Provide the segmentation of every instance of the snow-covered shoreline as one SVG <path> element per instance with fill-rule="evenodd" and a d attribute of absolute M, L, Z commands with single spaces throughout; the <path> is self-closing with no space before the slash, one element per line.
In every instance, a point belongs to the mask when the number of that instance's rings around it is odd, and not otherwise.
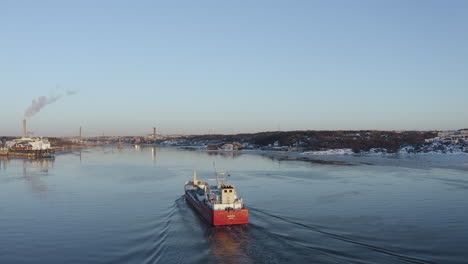
<path fill-rule="evenodd" d="M 356 153 L 351 150 L 353 149 L 344 148 L 346 149 L 332 149 L 313 151 L 306 151 L 302 152 L 298 151 L 281 151 L 269 150 L 253 149 L 231 150 L 225 150 L 221 149 L 217 150 L 208 150 L 201 146 L 180 146 L 180 147 L 193 149 L 207 152 L 228 153 L 263 153 L 294 154 L 306 156 L 310 156 L 317 155 L 315 156 L 338 155 L 425 155 L 429 154 L 452 155 L 464 155 L 468 154 L 468 152 L 464 151 L 459 148 L 452 148 L 440 150 L 430 150 L 418 151 L 411 147 L 402 147 L 399 151 L 395 152 L 391 152 L 387 150 L 382 148 L 378 149 L 371 149 L 368 151 L 363 151 Z"/>
<path fill-rule="evenodd" d="M 309 155 L 341 155 L 352 154 L 356 154 L 352 151 L 353 150 L 348 148 L 346 149 L 332 149 L 317 151 L 309 151 L 303 152 L 300 154 Z"/>

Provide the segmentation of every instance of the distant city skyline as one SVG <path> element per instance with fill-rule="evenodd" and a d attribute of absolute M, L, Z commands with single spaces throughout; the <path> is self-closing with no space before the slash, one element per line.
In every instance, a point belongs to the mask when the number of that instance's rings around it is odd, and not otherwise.
<path fill-rule="evenodd" d="M 154 126 L 162 134 L 229 134 L 284 130 L 454 130 L 468 127 L 468 33 L 468 1 L 234 1 L 189 1 L 167 2 L 145 1 L 86 1 L 8 1 L 1 4 L 0 26 L 1 117 L 0 135 L 22 135 L 22 119 L 29 115 L 28 126 L 35 136 L 77 136 L 81 125 L 84 136 L 101 135 L 150 135 Z"/>

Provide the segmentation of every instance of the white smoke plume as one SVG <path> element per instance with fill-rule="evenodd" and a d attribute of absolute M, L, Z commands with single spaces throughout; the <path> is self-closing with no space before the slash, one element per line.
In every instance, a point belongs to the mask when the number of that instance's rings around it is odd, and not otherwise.
<path fill-rule="evenodd" d="M 60 94 L 58 95 L 52 95 L 47 97 L 45 96 L 41 96 L 36 99 L 33 99 L 31 105 L 26 109 L 25 114 L 25 118 L 29 118 L 31 117 L 37 113 L 43 108 L 47 105 L 55 102 L 61 98 L 63 96 Z M 68 90 L 67 90 L 65 94 L 66 95 L 73 95 L 77 93 L 76 91 Z"/>
<path fill-rule="evenodd" d="M 66 93 L 66 95 L 73 95 L 79 93 L 75 90 L 67 90 Z"/>

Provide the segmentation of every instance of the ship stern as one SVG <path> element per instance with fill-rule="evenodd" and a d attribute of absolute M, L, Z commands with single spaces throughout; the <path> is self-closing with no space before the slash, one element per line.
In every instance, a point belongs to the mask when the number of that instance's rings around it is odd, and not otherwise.
<path fill-rule="evenodd" d="M 249 209 L 245 208 L 244 209 L 228 210 L 219 210 L 213 211 L 213 225 L 215 226 L 226 225 L 233 225 L 248 224 L 249 222 Z"/>

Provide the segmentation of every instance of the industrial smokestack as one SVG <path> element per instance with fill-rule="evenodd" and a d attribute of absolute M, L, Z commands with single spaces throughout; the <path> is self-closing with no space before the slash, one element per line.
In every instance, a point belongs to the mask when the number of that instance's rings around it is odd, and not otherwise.
<path fill-rule="evenodd" d="M 23 137 L 26 138 L 27 138 L 28 134 L 27 136 L 27 122 L 25 118 L 23 121 Z"/>
<path fill-rule="evenodd" d="M 153 138 L 156 139 L 156 127 L 154 127 L 153 130 Z"/>
<path fill-rule="evenodd" d="M 79 133 L 79 137 L 82 138 L 82 128 L 80 125 Z"/>

